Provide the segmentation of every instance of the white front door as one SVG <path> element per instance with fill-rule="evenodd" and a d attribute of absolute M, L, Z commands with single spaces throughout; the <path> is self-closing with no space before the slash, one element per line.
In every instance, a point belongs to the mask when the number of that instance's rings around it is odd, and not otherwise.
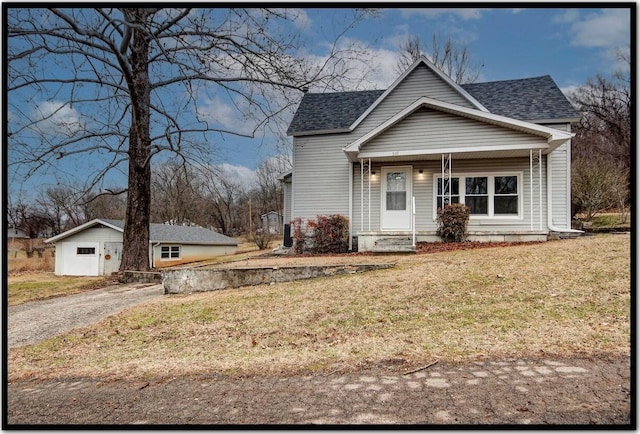
<path fill-rule="evenodd" d="M 381 173 L 382 178 L 381 199 L 381 230 L 411 230 L 411 222 L 412 168 L 411 166 L 397 166 L 395 167 L 383 167 Z"/>

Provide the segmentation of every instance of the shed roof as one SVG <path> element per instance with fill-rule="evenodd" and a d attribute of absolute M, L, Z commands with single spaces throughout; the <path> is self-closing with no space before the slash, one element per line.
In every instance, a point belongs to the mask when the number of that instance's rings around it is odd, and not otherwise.
<path fill-rule="evenodd" d="M 545 122 L 574 120 L 581 117 L 548 74 L 544 76 L 521 79 L 469 84 L 461 85 L 463 89 L 494 114 L 532 122 Z M 330 93 L 305 93 L 287 131 L 290 136 L 299 133 L 349 132 L 349 126 L 363 114 L 385 91 L 381 90 L 338 92 Z"/>
<path fill-rule="evenodd" d="M 191 227 L 151 223 L 150 226 L 150 242 L 155 243 L 197 244 L 204 245 L 237 245 L 239 243 L 234 239 L 208 229 L 200 227 Z M 123 233 L 124 227 L 124 221 L 111 219 L 95 219 L 91 221 L 49 239 L 45 242 L 55 242 L 99 224 L 102 224 Z"/>

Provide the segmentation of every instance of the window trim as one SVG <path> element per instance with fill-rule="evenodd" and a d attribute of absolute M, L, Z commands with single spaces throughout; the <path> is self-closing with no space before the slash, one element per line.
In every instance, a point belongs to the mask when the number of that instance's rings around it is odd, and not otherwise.
<path fill-rule="evenodd" d="M 160 260 L 163 261 L 171 261 L 180 260 L 182 257 L 182 250 L 181 245 L 161 245 L 160 248 Z M 167 257 L 163 257 L 163 249 L 164 249 L 167 248 L 169 256 Z M 173 249 L 177 249 L 177 256 L 172 256 L 172 253 L 174 253 Z"/>
<path fill-rule="evenodd" d="M 488 184 L 488 214 L 484 215 L 475 214 L 470 215 L 470 221 L 487 220 L 524 220 L 524 186 L 523 182 L 524 176 L 524 171 L 497 171 L 495 172 L 463 172 L 451 174 L 451 178 L 458 178 L 459 191 L 460 203 L 466 203 L 466 178 L 475 177 L 486 177 Z M 518 198 L 518 211 L 517 215 L 503 214 L 494 214 L 495 184 L 495 177 L 502 177 L 504 176 L 516 176 L 517 180 L 517 194 L 513 196 Z M 437 192 L 438 180 L 442 178 L 442 173 L 434 173 L 433 178 L 432 199 L 433 215 L 433 219 L 437 221 Z"/>
<path fill-rule="evenodd" d="M 96 256 L 97 252 L 97 248 L 94 246 L 76 246 L 76 256 L 88 257 L 91 256 Z M 83 251 L 84 249 L 89 250 L 93 250 L 93 252 L 91 253 L 82 253 L 80 252 L 81 248 Z"/>

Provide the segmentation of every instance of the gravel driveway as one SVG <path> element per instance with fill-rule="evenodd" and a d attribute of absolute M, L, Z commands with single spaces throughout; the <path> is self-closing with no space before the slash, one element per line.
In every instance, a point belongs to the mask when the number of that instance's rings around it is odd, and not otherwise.
<path fill-rule="evenodd" d="M 63 333 L 75 328 L 89 325 L 131 306 L 147 301 L 163 297 L 163 288 L 161 284 L 152 285 L 137 284 L 117 285 L 73 295 L 9 306 L 8 311 L 8 347 L 12 348 L 32 344 Z"/>

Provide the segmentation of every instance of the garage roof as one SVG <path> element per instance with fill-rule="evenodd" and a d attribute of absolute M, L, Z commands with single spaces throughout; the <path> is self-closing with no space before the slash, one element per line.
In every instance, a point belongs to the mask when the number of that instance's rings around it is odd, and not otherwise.
<path fill-rule="evenodd" d="M 150 243 L 157 243 L 195 244 L 208 245 L 228 245 L 237 246 L 238 242 L 234 239 L 208 229 L 200 227 L 191 227 L 151 223 L 150 226 Z M 87 229 L 99 225 L 104 225 L 120 232 L 124 232 L 124 221 L 111 219 L 95 219 L 56 236 L 46 240 L 47 243 L 56 242 Z"/>

